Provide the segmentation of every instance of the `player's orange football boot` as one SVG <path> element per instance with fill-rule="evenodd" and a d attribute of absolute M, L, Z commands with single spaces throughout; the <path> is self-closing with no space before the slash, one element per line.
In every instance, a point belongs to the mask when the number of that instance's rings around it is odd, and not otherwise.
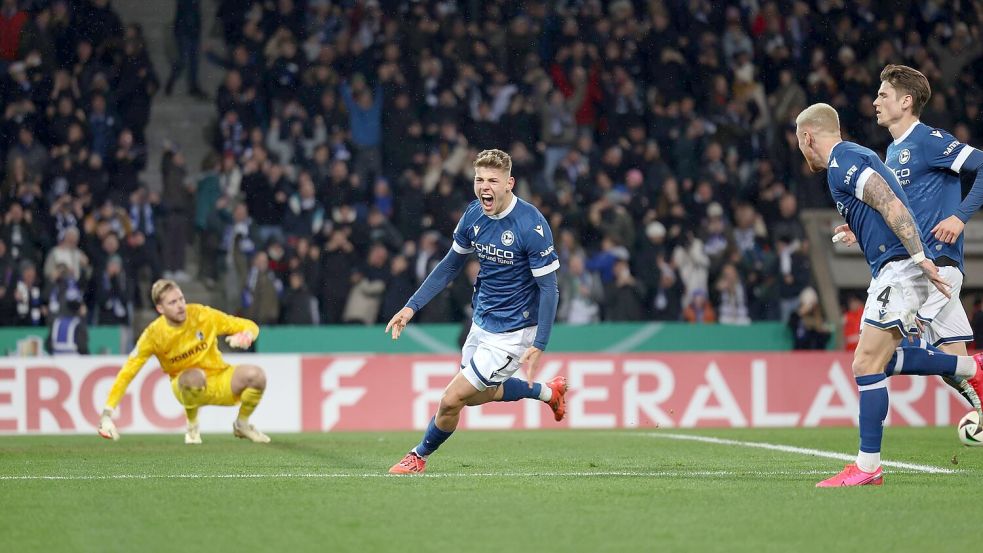
<path fill-rule="evenodd" d="M 421 474 L 425 472 L 426 463 L 426 459 L 418 455 L 411 450 L 400 462 L 394 465 L 389 469 L 389 473 L 402 475 L 409 474 Z"/>
<path fill-rule="evenodd" d="M 567 379 L 562 376 L 558 376 L 545 383 L 552 391 L 552 395 L 548 403 L 554 414 L 554 417 L 557 422 L 562 421 L 565 415 L 565 394 L 568 388 Z"/>
<path fill-rule="evenodd" d="M 879 486 L 883 484 L 882 470 L 879 466 L 874 472 L 870 473 L 861 470 L 856 464 L 852 463 L 845 466 L 844 470 L 832 477 L 817 483 L 815 487 L 839 487 L 869 485 Z"/>

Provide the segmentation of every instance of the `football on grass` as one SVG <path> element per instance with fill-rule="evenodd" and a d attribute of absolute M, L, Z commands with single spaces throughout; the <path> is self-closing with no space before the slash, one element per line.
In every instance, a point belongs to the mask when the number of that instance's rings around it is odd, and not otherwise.
<path fill-rule="evenodd" d="M 979 414 L 974 410 L 966 414 L 960 421 L 957 428 L 959 438 L 962 443 L 968 446 L 983 446 L 983 428 L 981 430 Z"/>

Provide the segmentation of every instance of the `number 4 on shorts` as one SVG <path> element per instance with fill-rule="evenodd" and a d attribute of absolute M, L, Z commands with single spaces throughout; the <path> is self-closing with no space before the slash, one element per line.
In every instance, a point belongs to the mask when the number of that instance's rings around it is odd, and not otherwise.
<path fill-rule="evenodd" d="M 887 287 L 878 295 L 876 299 L 882 304 L 882 309 L 886 308 L 886 307 L 889 302 L 890 294 L 892 289 L 891 287 Z"/>

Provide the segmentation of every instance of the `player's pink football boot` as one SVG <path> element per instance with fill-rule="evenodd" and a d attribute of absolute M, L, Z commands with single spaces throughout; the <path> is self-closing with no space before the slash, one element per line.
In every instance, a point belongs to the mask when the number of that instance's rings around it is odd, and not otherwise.
<path fill-rule="evenodd" d="M 973 377 L 966 380 L 976 394 L 978 400 L 983 401 L 983 353 L 978 353 L 973 356 L 977 369 L 976 373 Z M 971 399 L 971 403 L 973 403 L 982 420 L 983 418 L 983 409 Z"/>
<path fill-rule="evenodd" d="M 565 394 L 568 388 L 567 379 L 562 376 L 558 376 L 545 383 L 552 391 L 552 396 L 548 403 L 554 414 L 554 417 L 557 422 L 562 421 L 565 415 Z"/>
<path fill-rule="evenodd" d="M 426 460 L 411 450 L 400 462 L 394 465 L 389 469 L 389 473 L 401 475 L 410 474 L 421 474 L 425 472 Z"/>
<path fill-rule="evenodd" d="M 883 484 L 882 471 L 880 467 L 872 473 L 864 472 L 853 463 L 845 466 L 844 470 L 832 477 L 817 483 L 815 487 L 836 487 L 853 486 L 870 485 L 879 486 Z"/>

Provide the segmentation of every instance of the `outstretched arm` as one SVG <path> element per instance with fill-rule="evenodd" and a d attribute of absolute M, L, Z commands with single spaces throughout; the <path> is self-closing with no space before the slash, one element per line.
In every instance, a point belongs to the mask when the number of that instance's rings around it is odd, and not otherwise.
<path fill-rule="evenodd" d="M 392 339 L 396 340 L 415 313 L 446 288 L 449 283 L 459 274 L 464 265 L 468 255 L 460 253 L 452 248 L 427 277 L 420 287 L 407 302 L 406 306 L 394 315 L 385 328 L 386 333 L 392 332 Z"/>

